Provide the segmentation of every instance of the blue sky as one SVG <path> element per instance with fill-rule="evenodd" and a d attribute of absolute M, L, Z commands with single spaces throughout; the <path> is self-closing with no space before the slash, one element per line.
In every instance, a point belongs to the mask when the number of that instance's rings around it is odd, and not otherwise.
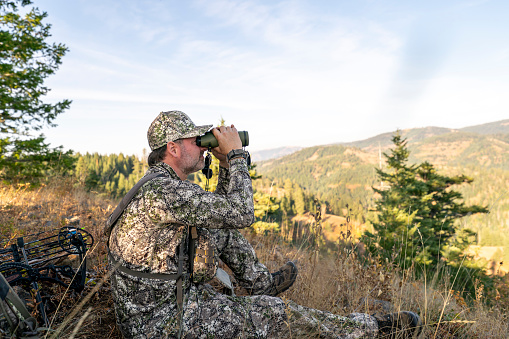
<path fill-rule="evenodd" d="M 183 110 L 198 124 L 217 124 L 221 117 L 241 130 L 249 130 L 252 151 L 287 146 L 309 146 L 358 140 L 398 129 L 431 126 L 457 128 L 509 118 L 509 1 L 376 1 L 372 0 L 344 1 L 268 1 L 74 0 L 35 0 L 33 4 L 48 13 L 54 41 L 65 43 L 70 49 L 57 73 L 46 81 L 51 90 L 47 101 L 56 101 L 65 98 L 73 100 L 71 108 L 56 119 L 58 127 L 44 130 L 50 144 L 81 152 L 140 154 L 147 147 L 146 129 L 160 111 Z"/>

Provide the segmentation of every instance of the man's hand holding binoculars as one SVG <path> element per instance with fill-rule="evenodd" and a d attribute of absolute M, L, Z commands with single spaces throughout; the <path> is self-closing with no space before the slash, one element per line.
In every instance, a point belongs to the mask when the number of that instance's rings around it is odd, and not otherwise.
<path fill-rule="evenodd" d="M 219 146 L 212 148 L 212 152 L 215 157 L 220 161 L 220 166 L 224 168 L 229 168 L 229 165 L 227 161 L 227 155 L 231 150 L 238 149 L 242 149 L 242 142 L 240 138 L 237 130 L 233 124 L 230 126 L 223 126 L 217 127 L 211 130 L 218 142 Z"/>

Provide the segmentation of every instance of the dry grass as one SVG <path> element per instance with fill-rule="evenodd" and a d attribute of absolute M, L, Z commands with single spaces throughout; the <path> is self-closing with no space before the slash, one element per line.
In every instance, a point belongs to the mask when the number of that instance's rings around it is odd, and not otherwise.
<path fill-rule="evenodd" d="M 499 300 L 490 307 L 486 305 L 486 298 L 482 294 L 482 285 L 479 285 L 477 299 L 469 305 L 458 292 L 450 290 L 447 286 L 436 281 L 429 282 L 412 280 L 411 269 L 404 272 L 390 265 L 370 264 L 360 264 L 355 246 L 345 242 L 339 245 L 335 255 L 321 255 L 311 251 L 282 245 L 278 237 L 253 237 L 249 240 L 255 244 L 259 257 L 271 270 L 275 270 L 287 260 L 293 260 L 298 263 L 299 277 L 294 286 L 283 296 L 306 306 L 320 309 L 343 315 L 355 312 L 375 313 L 384 314 L 389 310 L 381 308 L 382 301 L 388 301 L 394 312 L 406 310 L 415 312 L 421 316 L 424 326 L 420 338 L 506 338 L 509 325 L 509 315 L 507 311 L 508 300 Z M 440 287 L 431 289 L 431 285 Z"/>
<path fill-rule="evenodd" d="M 91 233 L 95 240 L 93 249 L 88 256 L 88 283 L 84 291 L 79 295 L 67 292 L 62 287 L 52 286 L 48 292 L 54 295 L 53 302 L 55 310 L 49 315 L 52 323 L 51 329 L 57 329 L 64 320 L 87 294 L 91 291 L 106 273 L 106 246 L 101 234 L 105 219 L 117 203 L 101 197 L 97 194 L 85 192 L 82 188 L 75 187 L 72 181 L 62 179 L 57 181 L 53 184 L 36 188 L 31 188 L 26 185 L 10 186 L 0 186 L 0 228 L 1 240 L 11 239 L 28 234 L 51 230 L 79 220 L 79 225 Z M 89 316 L 83 319 L 77 338 L 121 338 L 120 332 L 116 329 L 113 303 L 107 281 L 90 299 L 85 309 L 80 309 L 75 319 L 71 320 L 62 330 L 61 337 L 70 337 L 77 324 L 91 305 L 92 309 Z M 62 299 L 61 307 L 57 306 Z M 48 336 L 52 335 L 51 331 Z"/>
<path fill-rule="evenodd" d="M 393 311 L 404 310 L 414 311 L 422 317 L 425 326 L 421 338 L 506 338 L 509 322 L 505 305 L 509 304 L 507 300 L 500 299 L 492 307 L 487 307 L 481 286 L 479 286 L 477 298 L 472 305 L 467 305 L 458 293 L 451 291 L 445 286 L 433 289 L 431 285 L 438 286 L 438 282 L 413 281 L 410 272 L 401 272 L 387 264 L 381 265 L 374 261 L 369 264 L 361 264 L 353 246 L 344 238 L 333 254 L 324 254 L 296 245 L 287 244 L 276 236 L 257 236 L 244 229 L 244 233 L 254 246 L 261 262 L 265 263 L 274 272 L 288 260 L 296 262 L 299 269 L 299 276 L 295 285 L 282 296 L 303 305 L 345 315 L 354 312 L 364 312 L 371 313 L 380 311 L 380 304 L 373 305 L 373 299 L 390 302 Z M 101 234 L 104 220 L 117 203 L 93 193 L 88 193 L 79 187 L 75 187 L 71 181 L 61 180 L 54 184 L 34 189 L 23 186 L 0 186 L 0 233 L 3 240 L 21 235 L 60 227 L 77 217 L 81 226 L 94 236 L 95 242 L 89 266 L 89 282 L 86 289 L 79 295 L 67 294 L 60 288 L 52 288 L 56 305 L 62 299 L 62 305 L 50 315 L 53 320 L 52 328 L 57 329 L 70 314 L 76 313 L 62 329 L 59 338 L 110 338 L 121 338 L 120 334 L 116 327 L 113 306 L 108 281 L 97 287 L 106 272 L 105 257 L 106 249 Z M 89 294 L 95 288 L 97 293 Z"/>

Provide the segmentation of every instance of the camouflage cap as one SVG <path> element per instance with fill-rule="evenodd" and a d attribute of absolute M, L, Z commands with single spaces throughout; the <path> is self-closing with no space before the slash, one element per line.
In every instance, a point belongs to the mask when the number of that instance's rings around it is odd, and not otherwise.
<path fill-rule="evenodd" d="M 161 112 L 151 124 L 148 130 L 147 135 L 148 140 L 151 150 L 157 149 L 165 145 L 169 142 L 179 139 L 193 137 L 201 135 L 208 131 L 213 125 L 196 126 L 186 114 L 180 111 L 169 111 L 167 112 Z"/>

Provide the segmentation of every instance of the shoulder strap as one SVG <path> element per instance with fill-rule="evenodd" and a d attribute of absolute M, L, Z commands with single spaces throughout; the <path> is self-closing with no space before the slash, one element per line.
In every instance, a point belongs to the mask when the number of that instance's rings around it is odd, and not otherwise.
<path fill-rule="evenodd" d="M 124 196 L 122 200 L 115 209 L 106 222 L 106 224 L 103 232 L 107 237 L 108 240 L 114 226 L 116 222 L 122 214 L 127 206 L 136 194 L 141 187 L 147 182 L 152 179 L 159 177 L 166 177 L 166 175 L 161 173 L 153 173 L 142 178 L 136 183 L 134 187 L 130 189 L 128 193 Z"/>

